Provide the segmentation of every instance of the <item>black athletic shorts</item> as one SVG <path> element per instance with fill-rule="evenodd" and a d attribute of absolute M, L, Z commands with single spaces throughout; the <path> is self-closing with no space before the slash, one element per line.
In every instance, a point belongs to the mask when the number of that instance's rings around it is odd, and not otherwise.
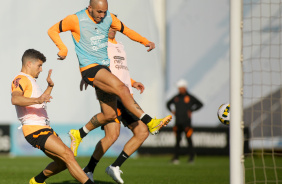
<path fill-rule="evenodd" d="M 25 138 L 32 146 L 41 150 L 44 152 L 45 152 L 45 145 L 46 141 L 50 135 L 54 134 L 54 135 L 58 137 L 58 135 L 52 130 L 54 129 L 44 128 L 42 129 L 41 129 L 26 136 Z"/>
<path fill-rule="evenodd" d="M 124 106 L 120 99 L 118 97 L 117 102 L 117 107 L 120 111 L 122 113 L 118 116 L 118 120 L 122 122 L 126 127 L 131 124 L 138 121 L 140 119 L 137 117 L 124 107 Z"/>
<path fill-rule="evenodd" d="M 118 97 L 117 99 L 117 105 L 118 117 L 117 117 L 119 121 L 119 122 L 124 123 L 122 124 L 126 127 L 131 124 L 138 121 L 140 119 L 137 117 L 125 108 L 120 99 Z M 104 126 L 101 126 L 101 129 L 104 130 Z"/>
<path fill-rule="evenodd" d="M 109 68 L 109 67 L 102 65 L 97 65 L 97 66 L 90 68 L 82 72 L 82 77 L 85 82 L 93 87 L 93 83 L 95 76 L 99 70 L 104 68 L 110 72 L 111 72 Z M 94 85 L 98 100 L 104 103 L 106 103 L 111 102 L 116 100 L 116 95 L 110 94 L 105 92 L 97 87 L 95 87 Z"/>
<path fill-rule="evenodd" d="M 93 67 L 92 67 L 86 70 L 81 72 L 83 80 L 88 84 L 92 86 L 93 88 L 93 82 L 96 75 L 99 70 L 104 68 L 105 69 L 109 71 L 110 72 L 111 72 L 109 68 L 109 67 L 102 65 L 98 65 Z"/>

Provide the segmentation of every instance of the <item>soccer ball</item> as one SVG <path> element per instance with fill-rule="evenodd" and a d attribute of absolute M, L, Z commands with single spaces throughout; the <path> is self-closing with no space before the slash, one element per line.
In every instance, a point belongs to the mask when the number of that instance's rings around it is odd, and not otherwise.
<path fill-rule="evenodd" d="M 229 125 L 230 119 L 230 104 L 222 104 L 219 108 L 217 114 L 219 119 L 221 123 L 225 125 Z"/>

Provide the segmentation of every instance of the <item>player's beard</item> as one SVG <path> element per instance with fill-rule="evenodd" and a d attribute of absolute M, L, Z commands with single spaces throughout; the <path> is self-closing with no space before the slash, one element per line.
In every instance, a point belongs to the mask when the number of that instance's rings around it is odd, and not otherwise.
<path fill-rule="evenodd" d="M 91 17 L 93 18 L 96 23 L 100 23 L 102 20 L 102 19 L 97 17 L 96 19 L 93 12 L 94 11 L 90 12 Z"/>

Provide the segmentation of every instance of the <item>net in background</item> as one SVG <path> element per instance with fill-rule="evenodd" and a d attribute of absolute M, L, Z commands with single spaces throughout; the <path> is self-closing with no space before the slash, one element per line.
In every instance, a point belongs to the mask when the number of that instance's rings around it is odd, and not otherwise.
<path fill-rule="evenodd" d="M 250 152 L 245 155 L 245 184 L 255 184 L 259 183 L 270 184 L 268 183 L 282 184 L 282 120 L 281 116 L 282 112 L 281 104 L 282 100 L 282 46 L 281 48 L 282 40 L 282 0 L 243 0 L 243 78 L 243 98 L 244 118 L 245 127 L 249 127 L 250 136 L 248 139 L 250 146 Z"/>

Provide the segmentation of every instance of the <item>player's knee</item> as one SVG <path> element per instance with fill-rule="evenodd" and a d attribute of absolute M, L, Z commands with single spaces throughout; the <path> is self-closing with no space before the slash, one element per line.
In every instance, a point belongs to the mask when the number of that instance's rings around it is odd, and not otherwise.
<path fill-rule="evenodd" d="M 114 135 L 110 136 L 112 137 L 108 137 L 108 141 L 112 144 L 116 141 L 118 137 Z"/>
<path fill-rule="evenodd" d="M 117 117 L 117 114 L 114 112 L 109 114 L 104 114 L 105 118 L 107 122 L 114 122 Z"/>
<path fill-rule="evenodd" d="M 147 129 L 140 132 L 140 139 L 143 141 L 145 141 L 149 135 L 149 131 Z"/>
<path fill-rule="evenodd" d="M 70 148 L 66 147 L 65 153 L 64 153 L 63 157 L 66 163 L 71 162 L 74 160 L 75 160 L 75 159 L 74 155 Z"/>
<path fill-rule="evenodd" d="M 136 131 L 135 135 L 139 140 L 143 142 L 144 141 L 146 140 L 149 135 L 149 132 L 147 126 L 142 127 L 144 126 L 141 127 L 137 130 L 139 131 Z"/>
<path fill-rule="evenodd" d="M 108 135 L 107 134 L 105 138 L 112 144 L 118 139 L 119 135 L 119 131 L 113 131 L 109 134 Z"/>
<path fill-rule="evenodd" d="M 128 87 L 123 84 L 119 85 L 118 84 L 117 94 L 119 97 L 124 95 L 130 93 Z"/>
<path fill-rule="evenodd" d="M 119 135 L 119 131 L 115 131 L 113 132 L 111 138 L 112 136 L 112 141 L 114 141 L 114 142 L 118 139 Z"/>

